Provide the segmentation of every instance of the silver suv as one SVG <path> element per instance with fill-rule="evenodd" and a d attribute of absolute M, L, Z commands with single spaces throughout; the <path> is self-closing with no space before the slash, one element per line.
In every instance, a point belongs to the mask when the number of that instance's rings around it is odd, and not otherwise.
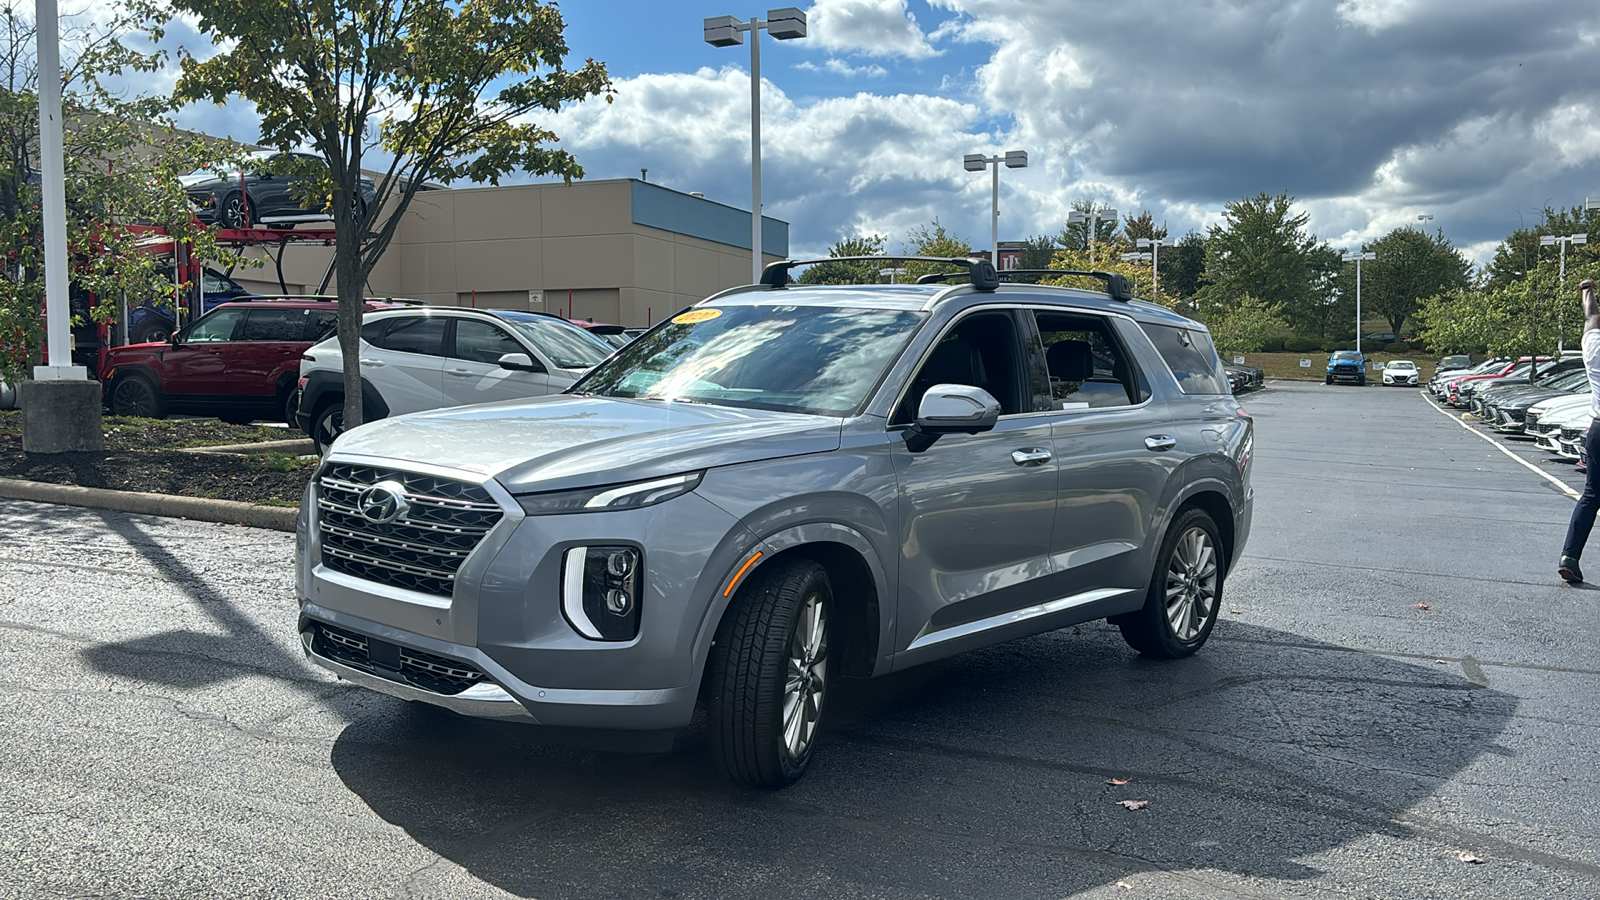
<path fill-rule="evenodd" d="M 806 771 L 836 678 L 876 676 L 979 647 L 1106 617 L 1133 648 L 1152 657 L 1186 657 L 1204 644 L 1217 618 L 1224 579 L 1246 540 L 1251 520 L 1252 421 L 1234 400 L 1206 328 L 1159 306 L 1133 300 L 1122 277 L 1100 273 L 1107 291 L 1002 283 L 986 260 L 968 260 L 970 284 L 799 286 L 789 283 L 790 262 L 773 264 L 760 284 L 725 291 L 658 325 L 557 396 L 400 416 L 351 430 L 333 444 L 303 502 L 297 541 L 301 642 L 311 660 L 364 687 L 470 714 L 579 729 L 628 730 L 646 746 L 664 746 L 704 703 L 712 753 L 727 775 L 755 786 L 786 786 Z"/>

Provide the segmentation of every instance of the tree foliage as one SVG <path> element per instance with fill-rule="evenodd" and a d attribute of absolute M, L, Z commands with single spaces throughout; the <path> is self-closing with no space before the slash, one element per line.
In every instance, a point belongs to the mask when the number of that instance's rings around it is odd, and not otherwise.
<path fill-rule="evenodd" d="M 1280 309 L 1289 322 L 1301 323 L 1312 319 L 1327 299 L 1319 284 L 1317 260 L 1318 239 L 1306 229 L 1310 215 L 1293 210 L 1294 199 L 1285 192 L 1275 196 L 1263 193 L 1226 204 L 1223 223 L 1210 229 L 1207 240 L 1203 284 L 1195 299 L 1197 306 L 1206 316 L 1231 308 L 1247 295 Z"/>
<path fill-rule="evenodd" d="M 170 9 L 192 16 L 219 51 L 205 60 L 183 53 L 176 96 L 185 101 L 208 100 L 220 104 L 235 96 L 251 101 L 261 113 L 261 142 L 284 150 L 304 146 L 323 160 L 322 181 L 315 191 L 332 209 L 336 241 L 334 265 L 339 302 L 339 336 L 345 364 L 345 423 L 363 421 L 357 352 L 364 283 L 392 240 L 416 192 L 427 183 L 465 180 L 494 184 L 511 172 L 579 178 L 583 171 L 571 153 L 550 147 L 559 138 L 530 118 L 612 90 L 604 66 L 592 59 L 568 71 L 563 19 L 555 5 L 534 0 L 141 0 L 156 18 Z M 363 209 L 357 201 L 362 170 L 369 165 L 380 170 L 376 201 Z"/>
<path fill-rule="evenodd" d="M 167 117 L 172 105 L 164 96 L 128 95 L 111 87 L 117 78 L 156 72 L 166 63 L 162 53 L 141 53 L 122 41 L 136 21 L 126 10 L 114 7 L 95 24 L 81 25 L 66 17 L 61 32 L 63 125 L 69 284 L 77 316 L 108 320 L 123 295 L 135 304 L 150 298 L 171 304 L 174 290 L 166 259 L 142 250 L 130 225 L 161 226 L 198 256 L 217 259 L 229 256 L 214 246 L 210 231 L 197 225 L 178 176 L 226 156 L 228 147 L 173 130 Z M 41 209 L 38 74 L 35 56 L 36 33 L 30 7 L 11 1 L 0 8 L 0 380 L 18 383 L 41 358 L 44 330 L 43 218 Z"/>
<path fill-rule="evenodd" d="M 1114 220 L 1101 221 L 1095 217 L 1112 209 L 1109 205 L 1103 205 L 1092 199 L 1080 198 L 1071 202 L 1071 210 L 1086 217 L 1084 222 L 1068 222 L 1055 240 L 1064 250 L 1085 250 L 1094 245 L 1117 245 L 1120 223 Z"/>
<path fill-rule="evenodd" d="M 887 267 L 879 262 L 830 262 L 817 264 L 807 268 L 796 281 L 802 284 L 877 284 L 880 280 L 880 269 Z M 828 257 L 883 256 L 886 238 L 880 234 L 842 239 L 829 249 Z"/>
<path fill-rule="evenodd" d="M 1269 340 L 1287 335 L 1291 329 L 1282 314 L 1282 306 L 1247 294 L 1239 298 L 1237 302 L 1226 308 L 1217 310 L 1205 322 L 1219 351 L 1225 353 L 1252 353 L 1264 350 Z"/>
<path fill-rule="evenodd" d="M 1402 335 L 1404 325 L 1426 297 L 1455 293 L 1470 284 L 1471 265 L 1440 232 L 1430 236 L 1415 228 L 1402 226 L 1367 246 L 1377 257 L 1363 265 L 1362 299 L 1367 308 L 1384 316 L 1394 334 Z M 1346 263 L 1350 279 L 1354 279 L 1354 263 Z"/>
<path fill-rule="evenodd" d="M 936 217 L 932 222 L 917 226 L 907 234 L 904 253 L 908 256 L 946 257 L 968 258 L 973 255 L 971 244 L 948 230 Z M 967 271 L 966 267 L 954 264 L 934 263 L 912 263 L 905 264 L 908 280 L 914 281 L 923 275 L 937 273 L 961 273 Z"/>

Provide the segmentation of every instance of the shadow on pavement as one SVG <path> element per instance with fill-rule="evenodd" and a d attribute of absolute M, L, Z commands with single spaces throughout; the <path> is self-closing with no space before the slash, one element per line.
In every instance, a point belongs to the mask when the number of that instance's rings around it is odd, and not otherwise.
<path fill-rule="evenodd" d="M 1235 886 L 1239 875 L 1296 881 L 1318 875 L 1314 856 L 1378 835 L 1415 836 L 1447 848 L 1464 836 L 1407 812 L 1484 754 L 1502 753 L 1495 743 L 1517 707 L 1515 697 L 1468 682 L 1456 668 L 1353 652 L 1252 626 L 1223 622 L 1210 647 L 1191 660 L 1158 664 L 1132 656 L 1110 627 L 1090 626 L 1019 641 L 874 681 L 848 682 L 837 692 L 815 766 L 797 787 L 771 794 L 736 789 L 712 770 L 702 745 L 663 757 L 633 758 L 551 746 L 532 728 L 467 720 L 429 708 L 359 712 L 331 751 L 337 775 L 379 815 L 474 876 L 517 895 L 533 897 L 1064 896 L 1146 872 L 1200 873 Z M 1148 800 L 1147 809 L 1126 810 L 1122 800 Z"/>

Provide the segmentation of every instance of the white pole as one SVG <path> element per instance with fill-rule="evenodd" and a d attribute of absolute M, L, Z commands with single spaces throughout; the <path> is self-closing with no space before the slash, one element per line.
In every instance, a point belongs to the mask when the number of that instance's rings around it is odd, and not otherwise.
<path fill-rule="evenodd" d="M 1158 261 L 1160 241 L 1159 239 L 1152 239 L 1151 245 L 1153 276 L 1153 281 L 1152 300 L 1158 298 L 1159 294 L 1159 265 Z"/>
<path fill-rule="evenodd" d="M 751 18 L 749 27 L 751 50 L 752 179 L 752 283 L 759 282 L 763 271 L 760 139 L 760 27 L 762 23 L 759 18 Z"/>
<path fill-rule="evenodd" d="M 1361 332 L 1362 328 L 1361 303 L 1361 265 L 1362 259 L 1359 254 L 1356 260 L 1357 266 L 1357 286 L 1356 309 L 1356 353 L 1361 354 Z"/>
<path fill-rule="evenodd" d="M 1558 357 L 1564 353 L 1564 335 L 1562 330 L 1564 314 L 1565 251 L 1568 239 L 1562 239 L 1560 250 L 1560 285 L 1558 295 Z"/>
<path fill-rule="evenodd" d="M 998 257 L 998 218 L 999 214 L 998 205 L 999 173 L 1001 157 L 997 157 L 989 163 L 993 171 L 992 210 L 992 253 L 991 260 L 997 271 L 1000 265 Z"/>
<path fill-rule="evenodd" d="M 44 238 L 44 272 L 46 292 L 46 347 L 49 364 L 35 368 L 36 380 L 82 380 L 87 378 L 86 369 L 72 366 L 69 329 L 70 295 L 68 279 L 64 184 L 64 157 L 60 74 L 58 9 L 56 0 L 36 0 L 38 87 L 40 110 L 40 143 Z"/>

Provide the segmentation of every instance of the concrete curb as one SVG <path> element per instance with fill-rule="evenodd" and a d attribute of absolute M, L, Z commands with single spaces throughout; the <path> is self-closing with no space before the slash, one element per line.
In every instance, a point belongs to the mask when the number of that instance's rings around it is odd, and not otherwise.
<path fill-rule="evenodd" d="M 307 455 L 315 452 L 315 445 L 310 438 L 240 444 L 182 448 L 176 448 L 181 452 L 235 455 L 246 455 L 254 453 L 293 453 L 297 455 Z"/>
<path fill-rule="evenodd" d="M 0 498 L 69 505 L 151 515 L 174 517 L 224 524 L 232 524 L 288 532 L 294 532 L 298 510 L 294 508 L 263 506 L 233 501 L 114 490 L 0 478 Z"/>

